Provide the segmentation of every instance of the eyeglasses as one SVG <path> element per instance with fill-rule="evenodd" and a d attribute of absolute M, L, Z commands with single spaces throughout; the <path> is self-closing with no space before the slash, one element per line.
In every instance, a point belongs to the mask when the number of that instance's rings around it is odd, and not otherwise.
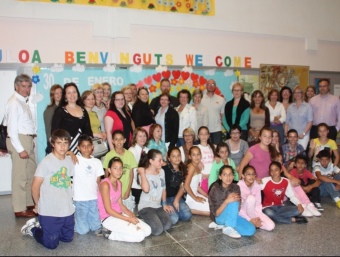
<path fill-rule="evenodd" d="M 209 83 L 206 85 L 210 85 L 215 86 L 217 84 L 213 83 Z"/>

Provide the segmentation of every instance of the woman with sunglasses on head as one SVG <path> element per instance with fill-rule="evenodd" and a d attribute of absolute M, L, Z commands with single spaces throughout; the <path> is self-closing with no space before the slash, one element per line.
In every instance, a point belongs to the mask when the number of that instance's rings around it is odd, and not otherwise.
<path fill-rule="evenodd" d="M 117 130 L 123 131 L 126 140 L 124 144 L 124 148 L 127 149 L 130 147 L 132 140 L 132 134 L 135 127 L 133 121 L 130 116 L 126 110 L 125 105 L 125 101 L 123 93 L 119 91 L 117 91 L 112 94 L 111 98 L 110 107 L 105 116 L 104 121 L 105 129 L 110 150 L 113 150 L 114 148 L 112 141 L 112 133 Z"/>

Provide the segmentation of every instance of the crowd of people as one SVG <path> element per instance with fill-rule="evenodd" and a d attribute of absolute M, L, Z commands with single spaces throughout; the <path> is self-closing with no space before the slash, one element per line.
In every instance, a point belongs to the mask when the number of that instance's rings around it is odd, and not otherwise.
<path fill-rule="evenodd" d="M 238 82 L 232 85 L 233 100 L 228 101 L 215 93 L 217 86 L 215 80 L 207 80 L 205 93 L 198 89 L 191 92 L 186 89 L 179 91 L 176 98 L 171 95 L 170 81 L 164 78 L 160 83 L 161 95 L 150 100 L 148 88 L 130 84 L 113 93 L 109 83 L 96 84 L 81 94 L 73 81 L 62 86 L 54 84 L 50 90 L 50 102 L 43 114 L 47 139 L 46 156 L 37 166 L 34 154 L 35 127 L 30 110 L 26 103 L 33 83 L 28 75 L 22 74 L 15 79 L 15 92 L 6 105 L 5 122 L 8 129 L 7 145 L 13 161 L 12 199 L 15 216 L 30 218 L 21 229 L 22 234 L 33 236 L 37 242 L 50 249 L 57 248 L 59 241 L 70 242 L 75 233 L 86 234 L 91 231 L 111 240 L 130 242 L 141 242 L 151 234 L 156 236 L 168 230 L 179 221 L 189 221 L 194 214 L 210 217 L 209 228 L 222 229 L 223 233 L 233 238 L 255 235 L 257 228 L 269 231 L 275 229 L 275 223 L 309 223 L 306 217 L 321 216 L 322 209 L 322 197 L 330 196 L 340 210 L 340 176 L 338 147 L 335 140 L 340 127 L 340 99 L 330 93 L 330 82 L 326 79 L 320 79 L 318 83 L 319 93 L 310 85 L 305 92 L 301 86 L 271 89 L 266 100 L 260 89 L 252 92 L 250 101 L 244 99 L 244 87 Z M 107 153 L 93 157 L 94 142 L 97 138 L 108 144 Z M 225 129 L 226 140 L 221 139 Z"/>

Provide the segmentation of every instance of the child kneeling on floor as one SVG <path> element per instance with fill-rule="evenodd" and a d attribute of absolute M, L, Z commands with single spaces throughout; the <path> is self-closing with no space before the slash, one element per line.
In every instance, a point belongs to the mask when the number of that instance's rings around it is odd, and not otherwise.
<path fill-rule="evenodd" d="M 66 130 L 58 129 L 53 132 L 51 138 L 51 144 L 53 148 L 52 153 L 49 154 L 41 161 L 36 170 L 32 185 L 32 194 L 35 204 L 34 211 L 38 213 L 39 222 L 35 222 L 35 218 L 28 220 L 21 230 L 22 234 L 33 236 L 37 242 L 49 249 L 54 249 L 58 246 L 60 241 L 65 242 L 72 242 L 74 235 L 74 228 L 75 224 L 74 217 L 74 208 L 72 198 L 71 176 L 74 176 L 74 165 L 70 157 L 66 156 L 71 140 L 70 134 Z"/>

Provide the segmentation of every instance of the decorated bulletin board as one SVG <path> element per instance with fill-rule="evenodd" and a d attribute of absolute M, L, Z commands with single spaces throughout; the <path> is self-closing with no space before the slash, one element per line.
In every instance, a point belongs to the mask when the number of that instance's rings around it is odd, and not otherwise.
<path fill-rule="evenodd" d="M 261 64 L 259 73 L 260 79 L 260 89 L 264 94 L 267 98 L 268 92 L 272 89 L 276 89 L 280 91 L 283 86 L 287 86 L 292 89 L 297 85 L 301 85 L 305 90 L 309 83 L 309 66 L 299 66 L 279 65 L 265 64 Z"/>
<path fill-rule="evenodd" d="M 78 86 L 80 93 L 91 88 L 93 84 L 98 83 L 109 82 L 112 87 L 112 92 L 119 90 L 124 86 L 130 83 L 135 83 L 138 87 L 147 87 L 150 93 L 150 100 L 160 94 L 160 81 L 164 78 L 169 78 L 171 85 L 171 94 L 175 96 L 182 89 L 187 89 L 191 92 L 196 88 L 200 88 L 204 93 L 207 80 L 214 79 L 217 85 L 216 94 L 223 96 L 228 101 L 232 99 L 231 88 L 232 84 L 241 79 L 241 82 L 246 85 L 247 89 L 250 93 L 257 88 L 254 82 L 254 76 L 241 75 L 240 71 L 229 69 L 195 69 L 186 66 L 182 68 L 168 68 L 165 66 L 158 66 L 155 68 L 146 68 L 136 65 L 131 66 L 128 68 L 118 68 L 113 65 L 107 65 L 103 67 L 87 67 L 84 65 L 77 64 L 72 67 L 66 67 L 56 64 L 50 68 L 39 68 L 40 64 L 36 64 L 32 69 L 33 73 L 32 80 L 35 86 L 36 94 L 31 96 L 31 103 L 36 104 L 37 116 L 37 130 L 38 136 L 37 140 L 38 158 L 39 163 L 45 155 L 46 142 L 45 129 L 43 118 L 43 112 L 49 103 L 49 90 L 53 84 L 58 84 L 63 85 L 69 82 L 75 82 Z"/>
<path fill-rule="evenodd" d="M 92 6 L 106 6 L 126 8 L 130 8 L 148 10 L 160 11 L 173 12 L 202 15 L 213 16 L 215 13 L 215 5 L 214 0 L 19 0 L 24 1 L 44 2 L 56 4 L 76 4 Z"/>

